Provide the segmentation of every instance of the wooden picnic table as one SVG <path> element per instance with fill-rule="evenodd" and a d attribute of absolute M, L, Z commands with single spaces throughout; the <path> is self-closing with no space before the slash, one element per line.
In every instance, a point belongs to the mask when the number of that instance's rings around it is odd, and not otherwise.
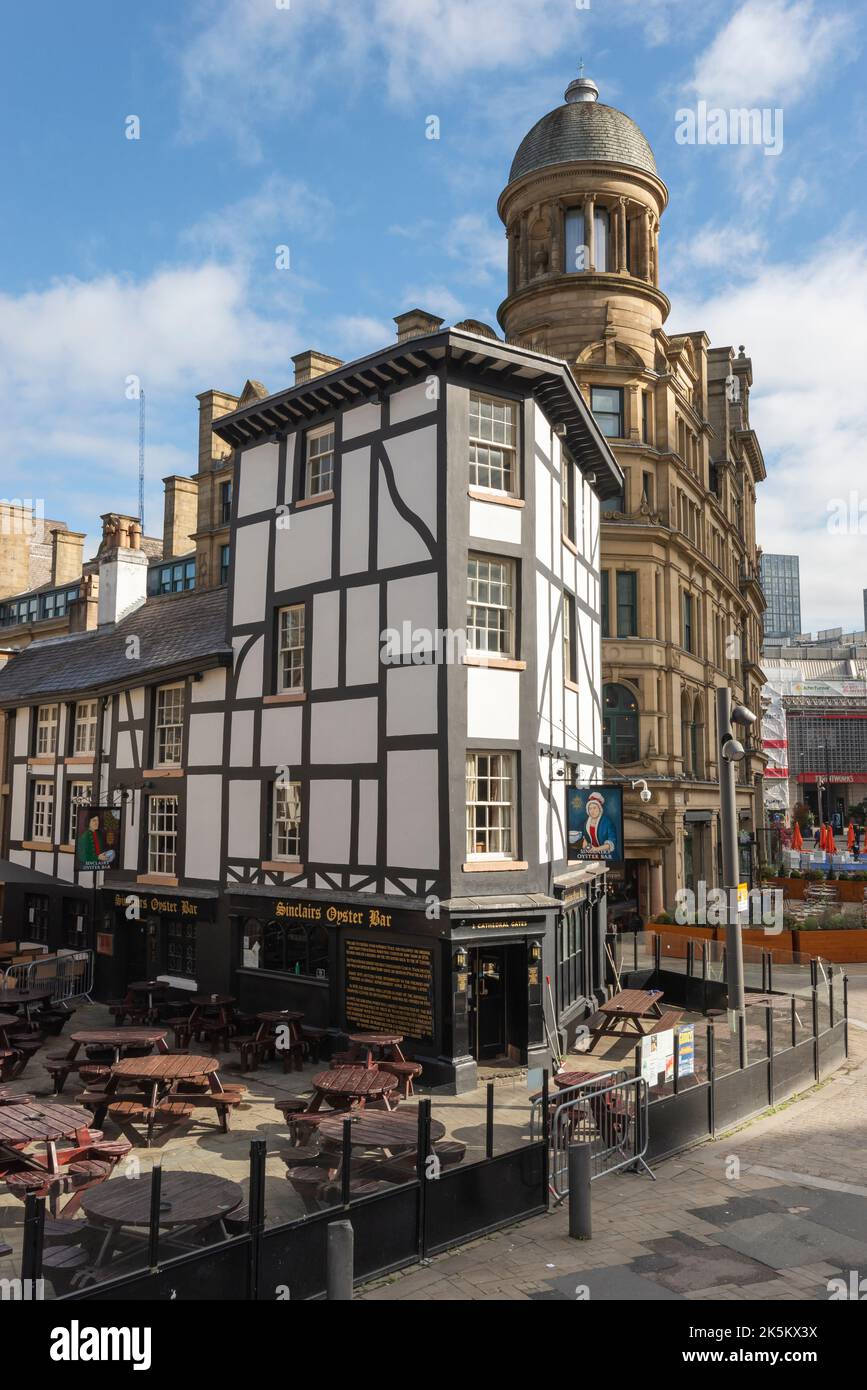
<path fill-rule="evenodd" d="M 222 1036 L 226 1045 L 233 1026 L 233 1007 L 236 1001 L 234 995 L 210 994 L 194 994 L 190 996 L 192 1010 L 185 1026 L 191 1038 L 199 1031 L 204 1031 L 218 1038 Z"/>
<path fill-rule="evenodd" d="M 628 1035 L 631 1027 L 632 1033 L 643 1036 L 646 1030 L 641 1026 L 644 1020 L 659 1021 L 662 1017 L 662 991 L 632 989 L 619 992 L 599 1007 L 598 1014 L 602 1016 L 602 1023 L 591 1029 L 592 1039 L 587 1051 L 592 1052 L 600 1038 L 607 1035 L 622 1036 Z"/>
<path fill-rule="evenodd" d="M 288 1010 L 261 1011 L 257 1015 L 258 1027 L 253 1039 L 235 1039 L 241 1047 L 241 1057 L 244 1068 L 257 1069 L 259 1057 L 272 1058 L 277 1051 L 283 1054 L 284 1071 L 297 1053 L 297 1064 L 300 1071 L 303 1043 L 300 1025 L 304 1017 L 303 1012 Z"/>
<path fill-rule="evenodd" d="M 54 1073 L 55 1094 L 60 1094 L 71 1070 L 77 1070 L 73 1065 L 81 1046 L 102 1046 L 114 1052 L 113 1065 L 119 1061 L 122 1048 L 128 1046 L 155 1045 L 159 1054 L 168 1052 L 166 1041 L 167 1030 L 162 1028 L 146 1028 L 132 1026 L 79 1030 L 69 1035 L 72 1044 L 65 1060 L 70 1065 L 56 1069 Z"/>
<path fill-rule="evenodd" d="M 0 990 L 0 1005 L 5 1009 L 10 1006 L 14 1006 L 19 1012 L 23 1011 L 26 1021 L 30 1024 L 32 1010 L 46 1000 L 50 1000 L 53 992 L 53 986 L 38 986 L 31 989 L 6 988 Z"/>
<path fill-rule="evenodd" d="M 327 1143 L 339 1146 L 343 1140 L 343 1124 L 348 1120 L 351 1126 L 351 1144 L 353 1148 L 381 1149 L 389 1153 L 416 1150 L 418 1141 L 418 1111 L 408 1108 L 392 1112 L 365 1110 L 326 1116 L 319 1126 L 318 1132 L 321 1139 Z M 431 1118 L 430 1123 L 430 1140 L 435 1142 L 443 1138 L 446 1132 L 443 1122 Z"/>
<path fill-rule="evenodd" d="M 17 1159 L 32 1167 L 45 1169 L 49 1173 L 57 1175 L 67 1157 L 58 1155 L 56 1145 L 61 1139 L 74 1141 L 74 1154 L 91 1146 L 90 1129 L 92 1121 L 89 1113 L 80 1107 L 56 1104 L 36 1098 L 19 1104 L 0 1106 L 0 1147 L 14 1154 Z M 45 1157 L 21 1152 L 23 1147 L 42 1143 L 46 1145 Z"/>
<path fill-rule="evenodd" d="M 390 1093 L 398 1087 L 397 1078 L 391 1074 L 374 1069 L 358 1066 L 343 1066 L 316 1074 L 313 1079 L 314 1095 L 307 1109 L 307 1113 L 316 1113 L 326 1099 L 335 1109 L 346 1110 L 354 1105 L 363 1110 L 367 1101 L 383 1099 L 387 1107 L 391 1110 Z"/>
<path fill-rule="evenodd" d="M 219 1222 L 222 1236 L 228 1235 L 222 1221 L 243 1203 L 243 1190 L 237 1183 L 208 1173 L 164 1170 L 161 1178 L 159 1226 L 171 1232 L 172 1244 L 183 1244 L 184 1238 Z M 86 1192 L 80 1205 L 92 1225 L 105 1228 L 106 1235 L 93 1263 L 98 1267 L 107 1261 L 125 1228 L 150 1227 L 150 1182 L 120 1180 L 104 1183 Z"/>
<path fill-rule="evenodd" d="M 147 995 L 147 1018 L 153 1023 L 157 1018 L 157 1006 L 154 995 L 165 995 L 169 988 L 168 982 L 154 979 L 153 980 L 130 982 L 127 987 L 129 993 Z"/>
<path fill-rule="evenodd" d="M 554 1081 L 557 1088 L 561 1090 L 578 1085 L 595 1078 L 608 1075 L 608 1073 L 601 1073 L 585 1070 L 562 1071 L 554 1076 Z"/>
<path fill-rule="evenodd" d="M 7 1049 L 12 1049 L 12 1044 L 8 1038 L 7 1029 L 13 1027 L 20 1027 L 20 1020 L 17 1014 L 0 1013 L 0 1048 Z"/>
<path fill-rule="evenodd" d="M 364 1055 L 364 1065 L 369 1068 L 376 1066 L 379 1060 L 391 1060 L 402 1063 L 406 1061 L 399 1045 L 403 1040 L 404 1035 L 396 1034 L 360 1032 L 349 1034 L 351 1064 L 358 1062 Z"/>
<path fill-rule="evenodd" d="M 151 1143 L 159 1105 L 169 1103 L 166 1098 L 173 1095 L 175 1086 L 182 1081 L 194 1081 L 207 1078 L 212 1095 L 222 1095 L 223 1087 L 218 1074 L 220 1062 L 214 1057 L 166 1053 L 157 1056 L 124 1058 L 114 1065 L 104 1088 L 104 1102 L 96 1107 L 93 1122 L 96 1128 L 101 1128 L 106 1112 L 113 1103 L 112 1099 L 122 1081 L 138 1082 L 146 1096 L 144 1104 L 130 1103 L 137 1108 L 128 1112 L 131 1119 L 136 1113 L 147 1120 L 147 1145 Z M 178 1102 L 179 1111 L 185 1106 L 182 1098 Z"/>

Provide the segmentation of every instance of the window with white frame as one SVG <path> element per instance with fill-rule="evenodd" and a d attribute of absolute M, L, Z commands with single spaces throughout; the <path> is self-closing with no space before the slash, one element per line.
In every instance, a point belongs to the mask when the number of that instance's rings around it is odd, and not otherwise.
<path fill-rule="evenodd" d="M 300 782 L 275 783 L 273 790 L 272 851 L 273 859 L 298 862 L 300 857 L 301 813 Z"/>
<path fill-rule="evenodd" d="M 466 777 L 466 849 L 468 859 L 513 859 L 515 847 L 515 754 L 507 752 L 475 752 L 467 754 Z"/>
<path fill-rule="evenodd" d="M 563 640 L 564 678 L 573 684 L 577 684 L 576 616 L 575 599 L 571 594 L 564 592 L 563 611 Z"/>
<path fill-rule="evenodd" d="M 472 652 L 508 657 L 514 655 L 514 608 L 515 602 L 514 565 L 512 561 L 477 554 L 468 556 L 467 635 L 467 648 Z"/>
<path fill-rule="evenodd" d="M 77 834 L 78 813 L 81 806 L 90 806 L 92 798 L 92 785 L 91 781 L 73 780 L 69 785 L 67 800 L 67 829 L 66 844 L 74 844 Z"/>
<path fill-rule="evenodd" d="M 278 625 L 278 692 L 300 692 L 304 690 L 305 609 L 302 604 L 280 609 Z"/>
<path fill-rule="evenodd" d="M 98 704 L 96 700 L 77 702 L 75 709 L 73 748 L 73 754 L 90 754 L 95 752 L 96 745 L 97 715 Z"/>
<path fill-rule="evenodd" d="M 182 746 L 184 701 L 184 686 L 179 684 L 157 688 L 156 696 L 155 733 L 156 767 L 181 766 Z"/>
<path fill-rule="evenodd" d="M 306 457 L 305 496 L 309 498 L 333 491 L 334 451 L 335 436 L 333 423 L 308 432 L 306 436 Z"/>
<path fill-rule="evenodd" d="M 36 737 L 36 756 L 49 756 L 56 754 L 58 717 L 58 707 L 54 705 L 40 705 L 37 710 Z"/>
<path fill-rule="evenodd" d="M 44 779 L 37 779 L 34 784 L 32 808 L 31 836 L 33 841 L 51 842 L 53 834 L 54 808 L 54 784 L 52 780 Z"/>
<path fill-rule="evenodd" d="M 469 485 L 508 495 L 515 495 L 518 481 L 517 454 L 517 403 L 471 392 L 469 404 Z"/>
<path fill-rule="evenodd" d="M 177 796 L 150 796 L 148 804 L 148 873 L 170 876 L 175 876 L 178 803 Z"/>

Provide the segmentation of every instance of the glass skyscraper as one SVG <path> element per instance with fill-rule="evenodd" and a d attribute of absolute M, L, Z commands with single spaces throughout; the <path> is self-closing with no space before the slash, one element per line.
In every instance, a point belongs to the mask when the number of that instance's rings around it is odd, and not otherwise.
<path fill-rule="evenodd" d="M 764 618 L 764 635 L 772 637 L 783 637 L 800 634 L 801 630 L 799 559 L 798 555 L 762 554 L 760 561 L 760 575 L 767 606 Z"/>

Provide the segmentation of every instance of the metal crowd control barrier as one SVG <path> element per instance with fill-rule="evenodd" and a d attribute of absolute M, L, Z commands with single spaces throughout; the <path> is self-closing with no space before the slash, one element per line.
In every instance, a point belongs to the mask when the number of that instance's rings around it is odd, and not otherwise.
<path fill-rule="evenodd" d="M 94 952 L 88 949 L 64 951 L 54 955 L 37 957 L 30 962 L 9 966 L 3 975 L 3 986 L 26 990 L 50 987 L 52 1003 L 65 1003 L 77 999 L 87 999 L 90 1003 L 94 976 Z"/>
<path fill-rule="evenodd" d="M 635 1167 L 655 1177 L 644 1158 L 648 1145 L 648 1086 L 642 1077 L 626 1077 L 622 1074 L 612 1084 L 606 1076 L 583 1082 L 569 1090 L 574 1093 L 565 1099 L 558 1097 L 551 1124 L 551 1152 L 550 1175 L 551 1188 L 558 1202 L 568 1196 L 568 1149 L 572 1143 L 584 1143 L 589 1147 L 591 1162 L 591 1181 L 621 1169 Z"/>

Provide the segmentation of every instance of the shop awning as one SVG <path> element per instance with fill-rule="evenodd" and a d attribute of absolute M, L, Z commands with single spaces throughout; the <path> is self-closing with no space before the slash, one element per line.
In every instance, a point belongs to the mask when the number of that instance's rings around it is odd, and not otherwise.
<path fill-rule="evenodd" d="M 60 879 L 6 859 L 0 859 L 0 886 L 13 884 L 47 888 L 63 888 L 68 892 L 82 889 L 83 885 L 72 884 L 65 880 Z"/>

